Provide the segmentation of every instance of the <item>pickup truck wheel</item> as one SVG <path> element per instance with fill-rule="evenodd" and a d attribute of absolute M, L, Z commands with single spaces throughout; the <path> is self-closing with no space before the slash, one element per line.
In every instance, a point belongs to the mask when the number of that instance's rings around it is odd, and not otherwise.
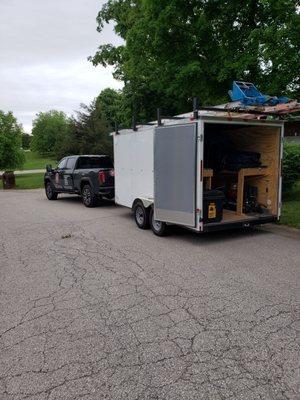
<path fill-rule="evenodd" d="M 169 226 L 164 222 L 155 220 L 154 217 L 154 211 L 153 207 L 151 207 L 150 214 L 150 226 L 154 234 L 158 236 L 165 236 L 169 234 Z"/>
<path fill-rule="evenodd" d="M 58 195 L 58 194 L 55 190 L 53 186 L 50 182 L 47 182 L 45 186 L 45 190 L 47 199 L 50 200 L 56 200 Z"/>
<path fill-rule="evenodd" d="M 149 227 L 149 210 L 147 210 L 144 206 L 142 202 L 138 201 L 134 206 L 133 210 L 135 221 L 137 225 L 140 229 L 148 229 Z"/>
<path fill-rule="evenodd" d="M 83 186 L 81 194 L 82 196 L 83 204 L 87 207 L 93 207 L 95 206 L 97 202 L 97 198 L 90 185 L 89 186 L 88 184 Z"/>

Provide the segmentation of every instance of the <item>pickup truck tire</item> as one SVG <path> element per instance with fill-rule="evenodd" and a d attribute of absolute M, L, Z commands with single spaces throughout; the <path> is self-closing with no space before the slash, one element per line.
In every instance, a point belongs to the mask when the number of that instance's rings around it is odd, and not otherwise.
<path fill-rule="evenodd" d="M 46 196 L 48 200 L 56 200 L 58 195 L 57 191 L 56 193 L 54 187 L 51 182 L 46 182 L 45 187 Z"/>
<path fill-rule="evenodd" d="M 85 184 L 82 189 L 81 193 L 83 204 L 87 207 L 95 207 L 95 206 L 97 203 L 97 197 L 96 195 L 89 184 Z"/>
<path fill-rule="evenodd" d="M 155 220 L 154 217 L 154 211 L 153 207 L 151 207 L 150 214 L 150 226 L 152 230 L 153 233 L 158 236 L 165 236 L 169 234 L 169 226 L 164 222 Z"/>
<path fill-rule="evenodd" d="M 149 220 L 149 210 L 145 208 L 142 202 L 141 201 L 137 201 L 134 206 L 133 208 L 134 218 L 137 225 L 140 229 L 147 229 L 150 227 Z"/>

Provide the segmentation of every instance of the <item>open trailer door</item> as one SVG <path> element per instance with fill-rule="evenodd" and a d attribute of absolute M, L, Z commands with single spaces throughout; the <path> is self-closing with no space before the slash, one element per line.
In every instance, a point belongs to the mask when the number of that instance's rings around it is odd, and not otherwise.
<path fill-rule="evenodd" d="M 174 223 L 191 227 L 196 227 L 196 217 L 195 213 L 196 205 L 196 189 L 197 137 L 197 123 L 189 123 L 155 128 L 154 145 L 154 218 L 160 221 Z"/>

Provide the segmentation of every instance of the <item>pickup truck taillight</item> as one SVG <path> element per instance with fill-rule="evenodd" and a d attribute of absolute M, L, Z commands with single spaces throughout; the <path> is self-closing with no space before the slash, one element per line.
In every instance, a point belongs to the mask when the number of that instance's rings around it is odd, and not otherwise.
<path fill-rule="evenodd" d="M 112 169 L 109 171 L 109 175 L 112 177 L 116 176 L 115 175 L 115 173 L 114 169 Z"/>
<path fill-rule="evenodd" d="M 104 171 L 99 171 L 98 177 L 99 179 L 99 183 L 101 184 L 105 183 L 106 178 L 105 173 Z"/>

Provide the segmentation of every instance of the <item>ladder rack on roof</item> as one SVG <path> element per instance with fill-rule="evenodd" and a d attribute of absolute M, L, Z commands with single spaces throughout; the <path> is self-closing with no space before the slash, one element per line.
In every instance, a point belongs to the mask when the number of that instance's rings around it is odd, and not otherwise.
<path fill-rule="evenodd" d="M 295 100 L 291 100 L 286 97 L 273 97 L 265 95 L 259 92 L 257 88 L 251 83 L 239 81 L 233 81 L 233 90 L 228 92 L 234 101 L 223 106 L 209 107 L 198 107 L 198 97 L 193 97 L 193 115 L 191 116 L 191 120 L 199 118 L 199 111 L 205 111 L 217 113 L 226 113 L 230 117 L 234 114 L 243 114 L 245 118 L 250 118 L 249 115 L 261 119 L 267 118 L 268 116 L 283 119 L 284 115 L 297 112 L 300 112 L 300 104 Z M 157 121 L 155 122 L 144 123 L 138 124 L 135 114 L 132 118 L 132 128 L 135 132 L 138 128 L 137 125 L 153 125 L 162 126 L 162 119 L 173 120 L 180 120 L 187 119 L 187 116 L 162 116 L 160 107 L 157 110 Z M 120 126 L 116 122 L 115 127 L 115 133 L 118 134 Z"/>
<path fill-rule="evenodd" d="M 245 106 L 240 103 L 237 104 L 236 102 L 227 104 L 221 109 L 220 106 L 214 107 L 203 107 L 199 109 L 201 110 L 221 112 L 236 113 L 249 114 L 266 115 L 279 117 L 283 115 L 298 112 L 300 112 L 300 103 L 294 100 L 287 103 L 282 104 L 278 104 L 275 106 L 264 106 L 256 107 L 252 106 L 251 108 Z"/>

